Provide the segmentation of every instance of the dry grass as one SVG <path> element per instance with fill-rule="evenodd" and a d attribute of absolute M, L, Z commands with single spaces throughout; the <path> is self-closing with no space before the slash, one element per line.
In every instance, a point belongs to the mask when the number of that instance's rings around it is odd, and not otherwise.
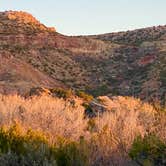
<path fill-rule="evenodd" d="M 0 95 L 0 126 L 4 125 L 11 126 L 15 121 L 20 123 L 24 129 L 31 128 L 35 130 L 40 130 L 49 135 L 52 141 L 55 141 L 57 136 L 68 138 L 77 141 L 82 135 L 87 142 L 87 147 L 89 155 L 89 159 L 90 165 L 96 166 L 109 165 L 129 165 L 134 163 L 128 158 L 128 153 L 135 138 L 139 135 L 144 136 L 150 133 L 154 133 L 156 135 L 162 140 L 166 141 L 166 132 L 165 128 L 166 122 L 166 116 L 165 112 L 157 112 L 152 106 L 137 99 L 126 97 L 116 97 L 112 99 L 106 98 L 101 98 L 100 101 L 106 106 L 107 110 L 102 116 L 93 118 L 95 131 L 88 131 L 89 119 L 84 119 L 84 109 L 81 105 L 81 99 L 74 99 L 75 102 L 52 97 L 44 95 L 39 97 L 34 97 L 26 99 L 22 98 L 19 96 L 6 96 Z"/>
<path fill-rule="evenodd" d="M 164 126 L 166 125 L 166 116 L 165 112 L 157 112 L 152 106 L 147 103 L 144 103 L 138 99 L 130 97 L 123 97 L 119 96 L 121 97 L 116 97 L 112 99 L 112 100 L 106 97 L 100 97 L 100 101 L 107 107 L 107 111 L 100 117 L 95 117 L 96 129 L 97 129 L 96 133 L 93 133 L 95 140 L 95 146 L 97 150 L 92 149 L 93 153 L 92 159 L 95 163 L 100 161 L 102 165 L 128 165 L 132 164 L 128 157 L 128 153 L 132 145 L 135 138 L 139 136 L 143 137 L 152 133 L 158 136 L 162 140 L 166 142 L 166 130 Z"/>
<path fill-rule="evenodd" d="M 0 99 L 0 116 L 1 120 L 0 121 L 1 125 L 11 125 L 16 121 L 20 123 L 26 128 L 30 127 L 31 128 L 36 130 L 40 130 L 50 134 L 53 136 L 61 135 L 66 137 L 75 138 L 82 134 L 86 124 L 86 120 L 83 119 L 84 114 L 84 110 L 82 106 L 76 104 L 74 105 L 69 101 L 65 101 L 62 99 L 56 99 L 49 96 L 44 95 L 39 97 L 35 97 L 27 99 L 22 98 L 19 96 L 2 96 L 1 94 Z"/>

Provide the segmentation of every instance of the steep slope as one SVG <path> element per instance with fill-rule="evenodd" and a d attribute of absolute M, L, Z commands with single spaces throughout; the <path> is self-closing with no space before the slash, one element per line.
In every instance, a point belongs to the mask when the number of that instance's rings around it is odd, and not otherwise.
<path fill-rule="evenodd" d="M 28 92 L 31 87 L 41 86 L 48 87 L 56 87 L 61 85 L 59 84 L 52 79 L 50 78 L 46 75 L 37 70 L 32 66 L 20 60 L 13 57 L 12 56 L 7 58 L 4 56 L 0 56 L 1 61 L 0 62 L 0 93 L 8 94 L 9 93 L 17 93 L 17 92 L 24 95 L 27 91 Z"/>
<path fill-rule="evenodd" d="M 0 55 L 6 57 L 9 53 L 14 58 L 24 64 L 30 65 L 34 70 L 34 68 L 44 75 L 44 81 L 47 75 L 48 80 L 54 80 L 55 84 L 75 89 L 84 90 L 96 96 L 108 94 L 113 95 L 126 95 L 138 97 L 142 99 L 161 101 L 164 103 L 165 99 L 166 87 L 166 26 L 162 26 L 143 29 L 132 31 L 108 34 L 93 36 L 79 36 L 75 37 L 69 36 L 65 36 L 56 32 L 55 29 L 46 27 L 29 14 L 24 12 L 17 12 L 9 11 L 9 12 L 0 12 Z M 20 73 L 24 69 L 18 68 Z M 50 86 L 49 82 L 46 86 Z M 36 75 L 32 78 L 35 79 Z M 17 61 L 13 61 L 14 64 Z"/>

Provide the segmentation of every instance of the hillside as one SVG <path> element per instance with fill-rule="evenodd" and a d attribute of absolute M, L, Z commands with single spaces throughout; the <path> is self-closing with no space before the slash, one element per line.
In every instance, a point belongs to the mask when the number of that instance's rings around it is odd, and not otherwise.
<path fill-rule="evenodd" d="M 166 109 L 164 106 L 166 99 L 166 26 L 147 28 L 131 31 L 89 36 L 66 36 L 59 33 L 53 28 L 46 27 L 30 14 L 25 12 L 10 11 L 0 12 L 0 166 L 94 166 L 166 166 Z"/>
<path fill-rule="evenodd" d="M 12 93 L 14 94 L 18 92 L 18 93 L 23 95 L 27 92 L 33 87 L 39 86 L 48 87 L 54 87 L 61 86 L 61 84 L 59 84 L 49 77 L 41 72 L 37 70 L 32 66 L 29 64 L 25 63 L 25 62 L 13 57 L 8 58 L 4 56 L 4 53 L 3 56 L 0 56 L 1 61 L 0 62 L 0 93 L 7 94 Z"/>
<path fill-rule="evenodd" d="M 165 37 L 166 29 L 166 25 L 162 26 L 160 26 L 138 29 L 130 31 L 123 32 L 111 33 L 104 34 L 98 35 L 96 35 L 90 36 L 97 39 L 100 39 L 108 41 L 112 41 L 116 43 L 129 45 L 133 45 L 137 46 L 144 42 L 149 42 L 158 40 L 166 38 Z"/>
<path fill-rule="evenodd" d="M 165 26 L 162 26 L 131 31 L 93 36 L 65 36 L 55 31 L 55 29 L 46 27 L 29 14 L 24 12 L 17 12 L 10 11 L 8 12 L 0 12 L 0 56 L 7 58 L 14 63 L 24 64 L 41 74 L 40 76 L 41 80 L 51 80 L 41 86 L 56 86 L 56 85 L 85 91 L 96 96 L 109 94 L 110 95 L 126 95 L 138 97 L 149 100 L 162 101 L 164 103 L 165 99 L 166 85 L 165 86 L 166 70 L 166 44 L 165 46 L 166 38 Z M 25 79 L 29 87 L 38 86 L 41 81 L 34 81 L 37 76 L 31 77 L 26 68 L 23 75 L 32 80 L 36 83 L 31 84 Z M 8 85 L 2 74 L 1 79 L 1 85 L 4 84 Z M 17 68 L 18 73 L 22 72 L 22 68 Z M 19 85 L 18 83 L 16 90 L 19 86 Z M 17 60 L 12 60 L 13 58 Z"/>

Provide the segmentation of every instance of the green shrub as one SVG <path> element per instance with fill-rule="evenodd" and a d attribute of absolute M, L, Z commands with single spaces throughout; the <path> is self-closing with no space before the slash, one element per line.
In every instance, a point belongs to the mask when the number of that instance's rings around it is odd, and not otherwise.
<path fill-rule="evenodd" d="M 92 88 L 94 89 L 88 88 L 86 91 L 96 97 L 99 96 L 105 95 L 111 92 L 111 91 L 107 85 L 105 84 L 103 85 L 101 85 L 95 88 L 96 89 Z"/>
<path fill-rule="evenodd" d="M 48 159 L 43 156 L 41 152 L 35 155 L 35 156 L 31 154 L 30 154 L 26 156 L 20 156 L 14 153 L 10 153 L 2 154 L 0 157 L 0 166 L 57 166 L 56 161 L 52 159 Z"/>
<path fill-rule="evenodd" d="M 89 102 L 93 100 L 93 96 L 86 93 L 82 91 L 78 91 L 77 90 L 76 95 L 81 98 L 87 102 Z"/>
<path fill-rule="evenodd" d="M 70 98 L 73 94 L 72 90 L 70 89 L 71 90 L 67 90 L 60 88 L 53 88 L 55 89 L 50 89 L 51 93 L 56 96 L 60 98 L 64 98 L 65 99 Z"/>
<path fill-rule="evenodd" d="M 163 142 L 158 138 L 154 135 L 149 135 L 142 138 L 140 136 L 136 138 L 129 153 L 129 156 L 140 165 L 158 165 L 158 166 L 166 164 L 166 144 Z"/>
<path fill-rule="evenodd" d="M 50 147 L 47 140 L 46 136 L 43 133 L 35 131 L 30 130 L 26 131 L 23 131 L 20 125 L 16 124 L 9 128 L 5 128 L 5 127 L 0 128 L 0 165 L 6 166 L 11 165 L 15 166 L 19 165 L 36 166 L 46 165 L 46 163 L 47 163 L 53 166 L 56 166 L 56 162 L 55 159 L 50 158 Z"/>
<path fill-rule="evenodd" d="M 15 48 L 13 49 L 19 53 L 23 52 L 25 49 L 24 47 L 19 45 L 15 45 L 14 47 Z"/>
<path fill-rule="evenodd" d="M 83 138 L 79 140 L 81 141 L 76 142 L 72 141 L 62 138 L 57 140 L 55 144 L 50 144 L 47 139 L 47 138 L 43 133 L 35 131 L 29 130 L 25 132 L 22 129 L 17 123 L 9 128 L 3 128 L 5 127 L 0 128 L 0 166 L 6 166 L 11 165 L 15 166 L 19 165 L 32 166 L 43 166 L 47 165 L 54 166 L 87 166 L 89 165 L 88 160 L 88 152 L 87 148 L 86 143 Z"/>
<path fill-rule="evenodd" d="M 163 69 L 160 73 L 160 79 L 164 85 L 165 81 L 166 83 L 166 69 Z"/>
<path fill-rule="evenodd" d="M 76 142 L 68 140 L 61 138 L 60 138 L 57 144 L 54 146 L 53 151 L 52 151 L 57 162 L 57 165 L 60 166 L 87 166 L 89 165 L 88 158 L 88 150 L 86 145 L 86 141 L 85 143 L 84 138 L 80 139 L 80 141 Z"/>
<path fill-rule="evenodd" d="M 14 125 L 7 129 L 6 130 L 3 126 L 0 130 L 0 152 L 2 153 L 6 153 L 11 152 L 15 153 L 19 155 L 24 155 L 28 153 L 33 151 L 39 150 L 41 145 L 47 145 L 47 138 L 40 132 L 29 130 L 25 133 L 23 133 L 21 128 L 19 124 L 14 124 Z"/>

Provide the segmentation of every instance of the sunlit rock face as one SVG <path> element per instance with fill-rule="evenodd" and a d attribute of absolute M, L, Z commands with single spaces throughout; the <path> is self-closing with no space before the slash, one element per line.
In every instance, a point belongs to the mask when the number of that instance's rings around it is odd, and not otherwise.
<path fill-rule="evenodd" d="M 0 12 L 0 32 L 13 33 L 24 33 L 41 32 L 45 31 L 48 32 L 54 32 L 56 31 L 55 28 L 50 27 L 52 28 L 47 27 L 39 22 L 37 19 L 30 14 L 25 12 L 19 11 L 8 11 L 4 12 Z"/>

